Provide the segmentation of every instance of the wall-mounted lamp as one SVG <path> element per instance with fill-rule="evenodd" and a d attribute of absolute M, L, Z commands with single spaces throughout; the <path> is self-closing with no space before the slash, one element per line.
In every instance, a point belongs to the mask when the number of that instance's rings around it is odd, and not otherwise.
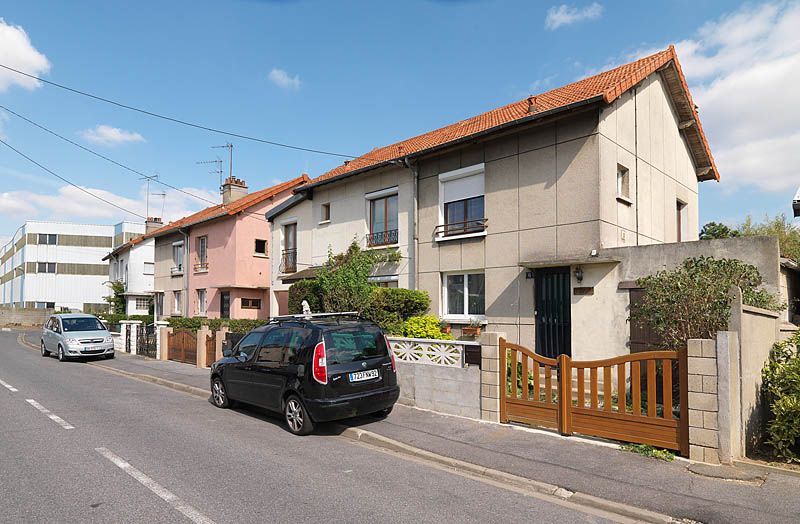
<path fill-rule="evenodd" d="M 581 266 L 577 266 L 574 271 L 574 274 L 578 283 L 581 283 L 583 279 L 584 274 Z"/>

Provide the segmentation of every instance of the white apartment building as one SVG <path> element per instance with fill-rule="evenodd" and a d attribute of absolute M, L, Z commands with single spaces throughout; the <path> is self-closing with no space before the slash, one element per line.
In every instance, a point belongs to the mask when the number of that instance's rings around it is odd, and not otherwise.
<path fill-rule="evenodd" d="M 67 309 L 87 312 L 107 309 L 107 304 L 102 297 L 108 295 L 109 266 L 102 258 L 118 244 L 122 244 L 145 232 L 145 224 L 125 222 L 115 225 L 80 224 L 61 222 L 27 221 L 17 229 L 10 241 L 0 248 L 0 302 L 4 306 Z"/>
<path fill-rule="evenodd" d="M 155 238 L 147 234 L 160 228 L 163 224 L 160 218 L 149 218 L 146 224 L 146 233 L 127 240 L 121 245 L 115 245 L 114 249 L 102 259 L 108 262 L 108 277 L 110 281 L 121 282 L 125 290 L 123 294 L 126 300 L 126 315 L 148 315 L 153 300 L 154 278 L 154 260 Z M 130 232 L 121 228 L 122 224 L 117 224 L 114 238 L 126 239 Z"/>

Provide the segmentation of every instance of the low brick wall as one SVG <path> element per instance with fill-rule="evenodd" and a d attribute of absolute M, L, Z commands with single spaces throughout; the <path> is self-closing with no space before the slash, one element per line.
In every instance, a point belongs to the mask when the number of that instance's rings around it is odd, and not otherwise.
<path fill-rule="evenodd" d="M 5 326 L 11 325 L 34 326 L 42 327 L 48 317 L 55 311 L 52 309 L 26 308 L 13 308 L 0 306 L 0 325 Z"/>
<path fill-rule="evenodd" d="M 428 409 L 443 413 L 479 419 L 481 415 L 481 371 L 476 365 L 463 368 L 401 362 L 397 362 L 398 374 L 398 381 L 401 391 L 401 399 L 408 403 L 424 409 Z"/>

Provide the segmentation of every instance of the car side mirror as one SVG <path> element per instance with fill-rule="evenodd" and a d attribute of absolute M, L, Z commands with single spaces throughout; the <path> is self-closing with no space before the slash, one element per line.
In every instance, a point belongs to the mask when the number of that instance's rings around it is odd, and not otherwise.
<path fill-rule="evenodd" d="M 247 359 L 248 358 L 246 354 L 242 353 L 239 353 L 236 358 L 241 362 L 245 362 Z"/>
<path fill-rule="evenodd" d="M 225 348 L 224 350 L 223 348 L 222 355 L 225 357 L 230 357 L 232 354 L 232 350 L 227 348 Z"/>

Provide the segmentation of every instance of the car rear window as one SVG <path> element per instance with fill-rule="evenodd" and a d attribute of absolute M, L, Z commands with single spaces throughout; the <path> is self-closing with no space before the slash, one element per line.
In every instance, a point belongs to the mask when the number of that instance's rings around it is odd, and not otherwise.
<path fill-rule="evenodd" d="M 92 331 L 102 331 L 106 329 L 99 320 L 93 317 L 79 317 L 77 318 L 62 318 L 62 324 L 65 332 Z"/>
<path fill-rule="evenodd" d="M 377 327 L 367 326 L 350 326 L 325 331 L 324 336 L 326 351 L 326 359 L 328 365 L 342 364 L 371 358 L 387 356 L 388 352 L 382 332 Z"/>

